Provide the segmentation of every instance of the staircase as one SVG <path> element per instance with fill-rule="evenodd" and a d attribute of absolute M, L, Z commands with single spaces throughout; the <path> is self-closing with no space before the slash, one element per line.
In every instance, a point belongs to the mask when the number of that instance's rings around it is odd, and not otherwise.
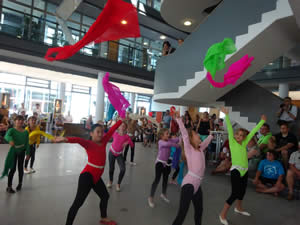
<path fill-rule="evenodd" d="M 212 106 L 218 104 L 217 100 L 248 79 L 263 68 L 268 63 L 273 61 L 295 46 L 300 40 L 300 31 L 288 1 L 286 0 L 269 0 L 265 1 L 257 0 L 246 0 L 242 1 L 230 0 L 225 0 L 220 5 L 197 30 L 186 39 L 184 44 L 177 49 L 176 52 L 171 55 L 164 57 L 159 61 L 155 76 L 154 93 L 154 101 L 162 103 L 180 105 L 203 106 Z M 246 54 L 256 57 L 251 66 L 240 79 L 235 86 L 231 85 L 221 89 L 215 88 L 211 88 L 209 83 L 206 78 L 206 71 L 203 67 L 203 61 L 207 50 L 212 44 L 222 41 L 225 37 L 229 37 L 236 41 L 237 52 L 227 57 L 226 60 L 227 67 L 216 74 L 216 81 L 222 81 L 224 73 L 228 70 L 228 66 L 236 61 Z M 233 113 L 233 116 L 239 116 L 238 113 Z M 241 120 L 246 121 L 242 116 Z"/>

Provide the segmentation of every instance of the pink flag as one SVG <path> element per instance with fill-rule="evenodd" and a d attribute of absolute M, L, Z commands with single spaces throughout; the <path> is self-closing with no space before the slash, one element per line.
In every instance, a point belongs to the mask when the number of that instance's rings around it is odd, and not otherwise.
<path fill-rule="evenodd" d="M 103 86 L 104 90 L 108 95 L 108 98 L 110 102 L 117 111 L 119 115 L 121 118 L 125 118 L 126 113 L 126 109 L 130 106 L 129 102 L 127 101 L 121 93 L 120 89 L 116 86 L 109 82 L 109 73 L 107 72 L 104 77 L 102 81 Z"/>

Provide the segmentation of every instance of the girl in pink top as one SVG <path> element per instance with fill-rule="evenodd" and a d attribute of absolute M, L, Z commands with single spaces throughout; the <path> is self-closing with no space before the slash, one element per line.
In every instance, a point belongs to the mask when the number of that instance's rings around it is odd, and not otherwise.
<path fill-rule="evenodd" d="M 184 178 L 183 181 L 181 190 L 180 205 L 178 213 L 173 225 L 179 225 L 183 224 L 185 218 L 189 208 L 190 203 L 192 200 L 194 207 L 195 211 L 195 215 L 194 217 L 195 221 L 195 225 L 201 225 L 202 213 L 203 209 L 202 204 L 202 191 L 200 185 L 203 179 L 205 170 L 205 155 L 204 151 L 212 140 L 213 136 L 211 135 L 206 138 L 202 143 L 200 137 L 193 129 L 186 130 L 181 118 L 177 117 L 177 122 L 179 126 L 183 140 L 184 144 L 184 152 L 187 162 L 188 168 L 188 172 Z"/>
<path fill-rule="evenodd" d="M 123 122 L 121 126 L 119 127 L 118 132 L 113 133 L 113 141 L 109 151 L 109 174 L 110 180 L 108 184 L 107 185 L 108 189 L 112 187 L 114 171 L 115 169 L 115 161 L 117 160 L 120 170 L 117 186 L 116 184 L 116 191 L 120 191 L 120 185 L 125 174 L 126 169 L 125 162 L 123 155 L 123 150 L 125 146 L 129 144 L 132 148 L 134 145 L 131 139 L 126 133 L 127 128 L 127 124 Z"/>
<path fill-rule="evenodd" d="M 170 160 L 171 147 L 176 147 L 176 148 L 180 147 L 177 143 L 179 142 L 179 138 L 171 139 L 169 139 L 169 132 L 167 128 L 163 128 L 159 131 L 158 138 L 159 136 L 158 149 L 158 154 L 155 166 L 155 178 L 153 183 L 151 189 L 150 197 L 148 199 L 148 203 L 151 208 L 154 208 L 154 204 L 153 200 L 155 192 L 162 176 L 163 176 L 162 188 L 162 192 L 161 197 L 164 201 L 168 203 L 169 201 L 166 196 L 167 186 L 168 182 L 168 178 L 171 171 L 171 158 Z"/>

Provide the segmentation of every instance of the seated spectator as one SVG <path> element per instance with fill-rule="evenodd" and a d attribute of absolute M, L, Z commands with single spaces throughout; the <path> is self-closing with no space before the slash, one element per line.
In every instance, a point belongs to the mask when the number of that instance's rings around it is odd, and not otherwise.
<path fill-rule="evenodd" d="M 257 142 L 262 153 L 266 154 L 267 150 L 267 147 L 269 139 L 272 137 L 272 133 L 270 132 L 270 128 L 269 124 L 266 123 L 261 127 L 260 132 L 261 136 L 258 141 L 259 142 Z"/>
<path fill-rule="evenodd" d="M 288 196 L 287 199 L 289 200 L 293 200 L 293 193 L 294 183 L 295 179 L 296 179 L 300 180 L 300 146 L 298 146 L 298 151 L 292 153 L 289 161 L 289 169 L 287 173 L 287 177 L 286 178 L 289 190 Z"/>
<path fill-rule="evenodd" d="M 226 140 L 223 145 L 222 147 L 222 151 L 220 153 L 219 158 L 221 161 L 220 163 L 215 170 L 212 171 L 212 175 L 219 173 L 227 173 L 231 167 L 232 163 L 231 162 L 230 151 L 229 144 L 229 140 Z"/>
<path fill-rule="evenodd" d="M 290 155 L 295 151 L 297 151 L 298 142 L 296 136 L 293 134 L 289 132 L 288 124 L 286 123 L 282 123 L 280 127 L 280 134 L 279 132 L 276 136 L 275 134 L 276 146 L 276 151 L 279 152 L 280 152 L 285 169 L 287 170 L 288 166 L 288 160 Z"/>
<path fill-rule="evenodd" d="M 285 175 L 284 170 L 281 163 L 280 162 L 276 160 L 276 152 L 274 151 L 268 151 L 267 154 L 267 158 L 263 160 L 259 163 L 258 172 L 257 170 L 256 176 L 253 182 L 256 186 L 256 191 L 262 193 L 273 193 L 277 197 L 278 193 L 282 191 L 285 187 L 283 183 L 284 173 Z M 271 184 L 271 187 L 266 186 Z"/>
<path fill-rule="evenodd" d="M 249 171 L 256 171 L 257 167 L 258 164 L 261 158 L 260 150 L 257 144 L 256 139 L 254 136 L 249 142 L 247 146 L 248 158 L 248 167 Z"/>
<path fill-rule="evenodd" d="M 297 110 L 298 110 L 296 106 L 292 105 L 292 99 L 289 97 L 285 97 L 284 100 L 283 104 L 280 105 L 280 109 L 277 113 L 278 118 L 279 116 L 278 124 L 280 125 L 283 123 L 291 123 L 295 121 L 297 116 Z"/>

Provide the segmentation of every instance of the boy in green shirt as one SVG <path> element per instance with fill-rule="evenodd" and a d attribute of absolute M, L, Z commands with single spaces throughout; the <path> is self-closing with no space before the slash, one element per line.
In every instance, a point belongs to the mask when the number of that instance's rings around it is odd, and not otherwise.
<path fill-rule="evenodd" d="M 250 214 L 242 209 L 242 201 L 246 191 L 248 179 L 248 159 L 246 147 L 251 139 L 266 121 L 266 116 L 262 115 L 261 120 L 257 126 L 247 135 L 247 130 L 243 129 L 239 129 L 234 133 L 228 114 L 228 109 L 223 107 L 221 110 L 226 116 L 225 119 L 227 127 L 228 133 L 229 144 L 230 148 L 232 161 L 231 174 L 231 179 L 232 191 L 231 195 L 226 202 L 222 211 L 219 216 L 220 222 L 224 225 L 228 225 L 227 216 L 228 211 L 235 200 L 238 200 L 236 208 L 234 210 L 235 212 L 246 216 L 250 216 Z"/>
<path fill-rule="evenodd" d="M 29 153 L 29 136 L 28 132 L 23 128 L 24 124 L 24 117 L 20 115 L 15 118 L 14 124 L 14 128 L 10 128 L 5 135 L 5 139 L 9 144 L 11 146 L 5 161 L 5 167 L 1 177 L 8 176 L 8 186 L 6 191 L 9 193 L 16 193 L 12 186 L 13 177 L 15 173 L 18 164 L 19 183 L 16 189 L 19 192 L 22 188 L 23 175 L 24 173 L 23 168 L 25 156 L 25 151 L 27 156 Z"/>
<path fill-rule="evenodd" d="M 261 127 L 260 132 L 262 136 L 259 139 L 257 143 L 258 143 L 260 149 L 263 154 L 267 154 L 266 153 L 268 150 L 267 146 L 268 144 L 268 140 L 272 137 L 272 133 L 270 132 L 270 128 L 269 124 L 266 123 Z"/>

